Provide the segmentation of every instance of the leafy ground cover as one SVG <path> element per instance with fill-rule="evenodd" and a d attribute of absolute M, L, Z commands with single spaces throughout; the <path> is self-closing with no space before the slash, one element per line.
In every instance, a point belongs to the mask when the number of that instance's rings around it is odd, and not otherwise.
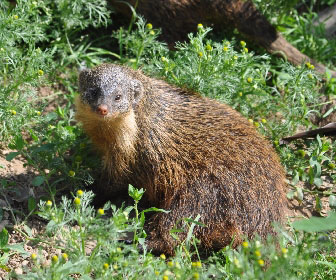
<path fill-rule="evenodd" d="M 256 53 L 236 34 L 232 37 L 215 36 L 211 30 L 200 23 L 196 34 L 190 34 L 188 42 L 179 42 L 173 52 L 157 39 L 160 31 L 139 17 L 135 17 L 128 27 L 105 28 L 110 24 L 111 10 L 106 1 L 30 1 L 0 2 L 0 119 L 1 123 L 0 190 L 0 276 L 15 279 L 267 279 L 334 279 L 336 275 L 336 263 L 333 231 L 336 227 L 335 214 L 336 147 L 332 139 L 321 137 L 282 145 L 280 139 L 297 131 L 313 128 L 328 120 L 333 121 L 335 108 L 336 82 L 328 73 L 323 77 L 314 72 L 314 66 L 309 64 L 294 66 L 279 58 L 275 58 L 261 52 Z M 77 84 L 78 69 L 82 66 L 91 66 L 108 61 L 122 63 L 182 87 L 186 87 L 229 104 L 243 114 L 275 146 L 288 175 L 288 197 L 291 210 L 288 214 L 288 226 L 280 230 L 277 239 L 245 241 L 237 250 L 228 247 L 206 259 L 199 257 L 194 247 L 197 242 L 192 235 L 193 223 L 189 224 L 189 238 L 178 247 L 174 258 L 156 257 L 146 251 L 143 227 L 146 210 L 138 207 L 143 191 L 129 187 L 131 203 L 118 207 L 110 203 L 99 209 L 93 209 L 93 192 L 85 191 L 96 178 L 100 163 L 92 146 L 75 121 L 73 101 L 78 91 Z M 283 12 L 272 20 L 291 42 L 312 57 L 320 60 L 335 69 L 335 39 L 325 39 L 322 26 L 313 26 L 316 5 L 332 5 L 333 1 L 310 2 L 303 13 L 297 12 L 289 2 L 283 1 Z M 255 1 L 265 11 L 271 11 L 278 6 L 272 1 Z M 308 217 L 313 214 L 321 217 L 293 223 L 294 218 Z M 121 240 L 129 238 L 131 232 L 132 245 Z M 145 250 L 137 250 L 140 244 Z"/>

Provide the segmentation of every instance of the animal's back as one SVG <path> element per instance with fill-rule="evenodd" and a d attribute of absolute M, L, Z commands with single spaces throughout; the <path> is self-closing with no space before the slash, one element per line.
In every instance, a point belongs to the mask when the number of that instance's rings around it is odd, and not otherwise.
<path fill-rule="evenodd" d="M 175 197 L 184 203 L 183 214 L 187 217 L 194 212 L 192 208 L 199 209 L 202 221 L 207 224 L 207 217 L 217 217 L 217 222 L 221 224 L 235 224 L 243 235 L 251 237 L 255 234 L 265 236 L 272 231 L 272 222 L 281 220 L 284 203 L 284 172 L 277 156 L 268 142 L 258 134 L 253 126 L 237 112 L 228 106 L 207 98 L 175 88 L 160 81 L 153 80 L 154 87 L 153 91 L 159 97 L 155 98 L 162 105 L 159 111 L 153 110 L 151 121 L 157 120 L 149 127 L 145 124 L 143 130 L 139 124 L 140 139 L 144 139 L 139 148 L 142 158 L 146 158 L 149 164 L 145 169 L 153 169 L 152 175 L 155 179 L 149 185 L 149 196 L 153 195 L 152 200 L 168 209 L 175 203 Z M 153 149 L 147 149 L 151 145 Z M 149 150 L 154 154 L 148 153 Z"/>

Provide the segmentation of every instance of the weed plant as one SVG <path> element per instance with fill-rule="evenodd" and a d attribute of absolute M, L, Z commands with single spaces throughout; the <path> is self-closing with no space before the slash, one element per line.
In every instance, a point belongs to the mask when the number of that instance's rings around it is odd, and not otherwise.
<path fill-rule="evenodd" d="M 74 121 L 73 99 L 77 91 L 77 65 L 90 66 L 112 58 L 133 68 L 140 68 L 148 74 L 229 104 L 239 111 L 263 134 L 273 143 L 286 169 L 290 186 L 288 197 L 302 202 L 306 195 L 314 196 L 314 207 L 317 212 L 322 212 L 322 199 L 327 197 L 331 208 L 336 207 L 334 192 L 336 146 L 328 139 L 319 137 L 315 140 L 298 141 L 291 145 L 282 145 L 279 139 L 303 128 L 314 128 L 313 117 L 320 116 L 323 95 L 333 97 L 336 93 L 336 81 L 328 75 L 324 83 L 309 64 L 295 67 L 280 59 L 275 62 L 267 55 L 256 55 L 244 41 L 210 39 L 211 30 L 199 24 L 197 33 L 189 35 L 189 41 L 177 43 L 176 50 L 170 51 L 165 44 L 157 40 L 160 31 L 139 17 L 127 28 L 120 28 L 109 36 L 119 48 L 118 55 L 93 43 L 90 36 L 90 28 L 94 29 L 109 24 L 109 12 L 105 1 L 18 1 L 15 8 L 5 1 L 0 3 L 0 78 L 1 82 L 0 95 L 1 145 L 12 150 L 6 157 L 9 161 L 20 155 L 36 173 L 31 185 L 37 190 L 45 190 L 41 200 L 31 196 L 28 202 L 28 210 L 21 221 L 35 214 L 48 221 L 44 235 L 35 238 L 26 224 L 17 222 L 15 230 L 39 248 L 30 258 L 30 265 L 24 267 L 24 275 L 9 274 L 10 279 L 72 279 L 77 276 L 83 279 L 221 279 L 336 279 L 335 257 L 331 251 L 335 249 L 331 237 L 315 224 L 326 220 L 308 220 L 307 224 L 291 227 L 289 233 L 281 228 L 279 237 L 262 242 L 258 239 L 246 241 L 237 249 L 227 247 L 206 259 L 200 259 L 194 246 L 196 241 L 191 234 L 195 221 L 189 221 L 189 238 L 176 249 L 176 257 L 154 256 L 146 251 L 144 225 L 146 212 L 163 211 L 155 208 L 141 211 L 138 207 L 143 191 L 129 187 L 129 193 L 134 201 L 133 205 L 119 208 L 109 203 L 96 211 L 92 206 L 93 193 L 81 191 L 97 177 L 96 172 L 100 164 L 89 142 Z M 326 55 L 334 52 L 332 44 L 317 48 L 310 45 L 322 43 L 315 36 L 308 40 L 300 35 L 313 19 L 314 13 L 309 10 L 306 15 L 290 14 L 278 19 L 290 39 L 299 46 L 314 51 L 316 57 L 334 64 Z M 7 260 L 16 253 L 27 258 L 23 245 L 14 246 L 8 243 L 10 233 L 5 229 L 0 232 L 0 268 L 8 271 Z M 47 85 L 61 103 L 48 108 L 46 103 L 49 99 L 39 94 L 39 87 Z M 8 177 L 1 180 L 0 199 L 7 190 L 15 187 Z M 41 252 L 45 245 L 57 249 L 57 253 L 47 260 Z M 59 202 L 61 192 L 70 188 L 74 194 L 71 199 L 65 197 Z M 4 211 L 11 211 L 13 217 L 21 215 L 13 209 L 0 209 L 0 222 Z M 328 231 L 334 229 L 335 216 L 330 214 Z M 323 117 L 334 112 L 332 108 Z M 325 182 L 332 183 L 331 187 L 325 186 Z"/>

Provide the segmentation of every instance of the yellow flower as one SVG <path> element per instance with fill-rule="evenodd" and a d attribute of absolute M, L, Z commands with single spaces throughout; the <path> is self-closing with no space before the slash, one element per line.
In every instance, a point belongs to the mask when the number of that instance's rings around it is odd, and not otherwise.
<path fill-rule="evenodd" d="M 10 110 L 10 112 L 12 115 L 16 115 L 18 113 L 14 110 Z"/>
<path fill-rule="evenodd" d="M 72 170 L 71 169 L 68 173 L 68 174 L 70 177 L 74 177 L 75 176 L 75 172 Z"/>
<path fill-rule="evenodd" d="M 224 52 L 227 52 L 228 51 L 228 47 L 226 46 L 224 46 L 223 49 Z"/>
<path fill-rule="evenodd" d="M 99 216 L 105 215 L 104 214 L 104 209 L 100 208 L 99 207 L 98 211 L 97 211 Z"/>
<path fill-rule="evenodd" d="M 243 94 L 244 93 L 240 92 L 238 93 L 241 98 L 243 95 Z"/>
<path fill-rule="evenodd" d="M 308 78 L 312 79 L 313 77 L 311 73 L 309 73 L 308 76 Z"/>
<path fill-rule="evenodd" d="M 174 265 L 175 264 L 171 261 L 170 261 L 167 263 L 168 267 L 173 267 Z"/>
<path fill-rule="evenodd" d="M 261 118 L 261 122 L 264 124 L 267 123 L 267 120 L 263 118 L 262 120 Z"/>
<path fill-rule="evenodd" d="M 264 266 L 264 260 L 260 259 L 259 258 L 258 263 L 260 266 Z"/>
<path fill-rule="evenodd" d="M 261 252 L 258 250 L 256 250 L 255 253 L 256 257 L 259 258 L 261 257 Z"/>
<path fill-rule="evenodd" d="M 199 279 L 199 273 L 195 273 L 191 276 L 193 276 L 193 279 Z"/>
<path fill-rule="evenodd" d="M 202 52 L 198 52 L 198 56 L 201 57 L 203 56 L 203 53 Z"/>
<path fill-rule="evenodd" d="M 41 115 L 41 112 L 40 111 L 36 111 L 36 115 L 39 116 Z"/>
<path fill-rule="evenodd" d="M 163 62 L 167 62 L 168 61 L 166 57 L 162 56 L 164 57 L 161 57 L 161 61 Z"/>
<path fill-rule="evenodd" d="M 113 265 L 113 269 L 116 270 L 118 269 L 118 267 L 115 263 L 115 265 Z"/>
<path fill-rule="evenodd" d="M 240 41 L 241 46 L 244 48 L 246 46 L 246 42 L 244 41 Z"/>
<path fill-rule="evenodd" d="M 234 258 L 234 261 L 233 261 L 236 267 L 240 268 L 241 266 L 239 260 L 236 258 Z"/>
<path fill-rule="evenodd" d="M 243 52 L 244 51 L 246 53 L 248 53 L 248 48 L 244 48 Z"/>
<path fill-rule="evenodd" d="M 74 200 L 74 204 L 77 206 L 79 206 L 81 202 L 80 198 L 76 197 Z"/>
<path fill-rule="evenodd" d="M 118 249 L 116 249 L 118 253 L 121 253 L 122 251 L 123 250 L 119 247 L 116 248 Z"/>
<path fill-rule="evenodd" d="M 63 260 L 66 261 L 68 260 L 68 255 L 65 253 L 63 253 L 62 256 Z"/>
<path fill-rule="evenodd" d="M 162 278 L 162 280 L 168 280 L 170 278 L 166 275 L 165 274 Z"/>
<path fill-rule="evenodd" d="M 252 125 L 253 123 L 253 119 L 248 119 L 248 120 Z"/>
<path fill-rule="evenodd" d="M 79 191 L 78 189 L 76 193 L 78 197 L 82 197 L 84 193 L 83 191 L 79 189 Z"/>
<path fill-rule="evenodd" d="M 104 262 L 103 267 L 106 271 L 109 267 L 109 264 L 108 263 L 105 263 Z"/>
<path fill-rule="evenodd" d="M 236 56 L 233 56 L 233 59 L 236 60 L 238 59 L 238 56 L 234 55 Z"/>
<path fill-rule="evenodd" d="M 146 26 L 147 29 L 151 30 L 152 28 L 153 27 L 151 23 L 148 23 Z"/>
<path fill-rule="evenodd" d="M 59 256 L 56 255 L 52 256 L 52 261 L 53 263 L 57 263 L 58 261 L 58 257 Z"/>
<path fill-rule="evenodd" d="M 248 83 L 252 83 L 253 82 L 253 78 L 252 77 L 248 77 L 247 80 Z"/>
<path fill-rule="evenodd" d="M 148 33 L 150 33 L 150 35 L 155 35 L 155 31 L 152 30 Z"/>
<path fill-rule="evenodd" d="M 37 258 L 37 254 L 33 253 L 31 254 L 31 258 L 34 262 Z"/>
<path fill-rule="evenodd" d="M 208 51 L 212 51 L 213 47 L 212 49 L 212 46 L 209 44 L 206 45 L 206 50 Z"/>
<path fill-rule="evenodd" d="M 282 248 L 281 250 L 283 254 L 286 254 L 288 251 L 288 249 L 286 248 Z"/>
<path fill-rule="evenodd" d="M 336 165 L 333 163 L 329 163 L 328 166 L 330 169 L 335 169 Z"/>
<path fill-rule="evenodd" d="M 257 128 L 261 127 L 260 126 L 260 124 L 258 122 L 254 122 L 254 126 Z"/>
<path fill-rule="evenodd" d="M 307 153 L 303 150 L 301 149 L 297 151 L 297 153 L 300 157 L 304 158 L 306 154 Z"/>
<path fill-rule="evenodd" d="M 203 29 L 203 26 L 200 22 L 197 26 L 198 29 Z"/>
<path fill-rule="evenodd" d="M 52 205 L 52 201 L 48 200 L 46 203 L 46 205 L 49 209 Z"/>
<path fill-rule="evenodd" d="M 44 74 L 44 71 L 40 69 L 39 71 L 38 69 L 38 75 L 41 76 Z"/>
<path fill-rule="evenodd" d="M 19 18 L 18 15 L 13 15 L 13 18 L 16 20 Z"/>
<path fill-rule="evenodd" d="M 163 261 L 164 260 L 166 259 L 166 256 L 163 254 L 161 254 L 160 257 Z"/>
<path fill-rule="evenodd" d="M 249 244 L 247 241 L 244 241 L 242 244 L 242 245 L 244 248 L 248 248 Z M 252 121 L 253 123 L 253 120 Z"/>
<path fill-rule="evenodd" d="M 155 271 L 155 273 L 154 271 L 155 275 L 159 276 L 157 275 L 159 275 L 159 271 Z"/>

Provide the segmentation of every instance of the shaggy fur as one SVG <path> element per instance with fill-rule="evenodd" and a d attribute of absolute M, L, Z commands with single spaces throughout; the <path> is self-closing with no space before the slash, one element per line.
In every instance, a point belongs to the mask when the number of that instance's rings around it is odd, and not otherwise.
<path fill-rule="evenodd" d="M 147 226 L 149 232 L 148 245 L 154 252 L 172 255 L 178 242 L 171 237 L 170 230 L 183 218 L 195 218 L 200 214 L 200 220 L 206 227 L 196 226 L 193 233 L 201 241 L 200 250 L 214 250 L 222 248 L 234 240 L 233 245 L 237 245 L 245 237 L 250 238 L 257 234 L 263 237 L 273 232 L 272 222 L 281 222 L 284 215 L 285 199 L 285 181 L 283 169 L 276 154 L 266 140 L 256 132 L 254 127 L 236 111 L 226 105 L 199 95 L 170 85 L 163 81 L 148 77 L 137 71 L 111 64 L 104 64 L 93 69 L 83 71 L 80 75 L 80 89 L 81 95 L 77 100 L 77 112 L 76 117 L 102 154 L 106 169 L 112 181 L 118 184 L 131 184 L 138 188 L 145 188 L 146 199 L 153 205 L 171 211 L 167 213 L 158 213 L 151 218 Z M 108 109 L 108 114 L 103 116 L 97 113 L 97 107 L 104 103 Z M 181 241 L 185 238 L 185 234 L 180 234 Z"/>

